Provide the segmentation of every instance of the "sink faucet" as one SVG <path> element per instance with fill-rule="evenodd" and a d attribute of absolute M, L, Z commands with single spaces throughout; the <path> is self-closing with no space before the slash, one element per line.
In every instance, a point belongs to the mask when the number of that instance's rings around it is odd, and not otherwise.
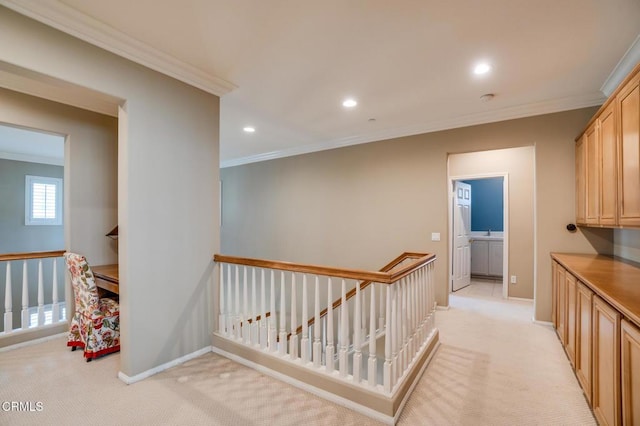
<path fill-rule="evenodd" d="M 491 236 L 491 229 L 489 228 L 487 232 L 487 236 Z"/>

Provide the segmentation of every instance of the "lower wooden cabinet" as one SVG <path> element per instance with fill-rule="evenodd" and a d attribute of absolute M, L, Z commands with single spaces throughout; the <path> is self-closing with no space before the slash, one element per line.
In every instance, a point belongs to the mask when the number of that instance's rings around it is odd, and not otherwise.
<path fill-rule="evenodd" d="M 577 284 L 576 278 L 571 274 L 565 272 L 566 292 L 566 336 L 565 345 L 567 354 L 572 365 L 575 367 L 576 353 L 576 306 Z"/>
<path fill-rule="evenodd" d="M 592 408 L 599 425 L 621 425 L 620 370 L 620 313 L 610 306 L 598 296 L 593 297 L 593 319 L 592 335 L 593 343 L 593 371 Z"/>
<path fill-rule="evenodd" d="M 575 372 L 587 399 L 591 404 L 592 398 L 592 307 L 593 293 L 587 286 L 582 283 L 578 283 L 578 287 L 576 301 L 576 349 Z"/>
<path fill-rule="evenodd" d="M 621 353 L 622 375 L 622 419 L 624 425 L 640 425 L 640 329 L 626 320 L 622 320 L 621 325 Z"/>
<path fill-rule="evenodd" d="M 566 345 L 566 271 L 562 266 L 558 265 L 556 278 L 557 288 L 557 333 L 562 343 Z"/>

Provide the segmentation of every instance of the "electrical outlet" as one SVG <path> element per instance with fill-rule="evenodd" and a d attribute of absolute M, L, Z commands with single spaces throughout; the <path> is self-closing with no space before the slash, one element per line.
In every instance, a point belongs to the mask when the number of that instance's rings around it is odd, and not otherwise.
<path fill-rule="evenodd" d="M 433 232 L 431 235 L 431 240 L 434 241 L 440 241 L 441 239 L 440 233 Z"/>
<path fill-rule="evenodd" d="M 516 284 L 517 283 L 517 279 L 516 275 L 511 275 L 510 279 L 510 283 L 512 284 Z"/>

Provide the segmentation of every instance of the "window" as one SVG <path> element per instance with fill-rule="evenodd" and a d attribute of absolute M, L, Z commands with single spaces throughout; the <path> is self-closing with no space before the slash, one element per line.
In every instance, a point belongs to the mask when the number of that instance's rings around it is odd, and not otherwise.
<path fill-rule="evenodd" d="M 57 178 L 33 176 L 26 175 L 25 205 L 25 225 L 62 225 L 62 179 Z"/>

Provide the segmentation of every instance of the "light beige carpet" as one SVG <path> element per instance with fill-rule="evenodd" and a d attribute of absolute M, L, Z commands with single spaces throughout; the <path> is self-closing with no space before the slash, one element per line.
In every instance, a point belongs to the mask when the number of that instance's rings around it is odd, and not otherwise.
<path fill-rule="evenodd" d="M 214 354 L 208 354 L 130 386 L 117 379 L 120 355 L 116 354 L 85 364 L 79 351 L 71 352 L 64 346 L 65 339 L 59 338 L 41 344 L 0 353 L 0 401 L 28 401 L 42 403 L 42 411 L 22 412 L 0 411 L 0 425 L 58 425 L 81 424 L 117 425 L 352 425 L 377 424 L 371 419 L 292 387 Z M 436 312 L 442 344 L 407 404 L 399 422 L 404 425 L 590 425 L 595 422 L 561 347 L 551 327 L 531 323 L 532 303 L 462 296 L 452 296 L 450 310 Z"/>

